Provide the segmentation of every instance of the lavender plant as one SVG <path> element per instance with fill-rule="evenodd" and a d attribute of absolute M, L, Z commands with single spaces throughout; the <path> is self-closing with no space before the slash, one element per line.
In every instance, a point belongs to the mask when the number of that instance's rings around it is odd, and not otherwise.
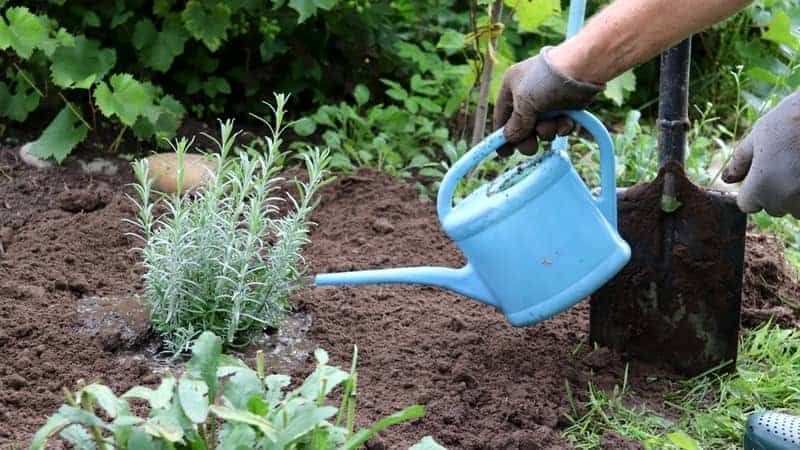
<path fill-rule="evenodd" d="M 145 295 L 150 305 L 152 327 L 163 337 L 166 351 L 174 354 L 186 351 L 201 332 L 210 331 L 220 336 L 228 346 L 244 345 L 266 327 L 278 327 L 289 308 L 288 297 L 292 289 L 298 285 L 302 275 L 301 247 L 308 242 L 309 216 L 315 205 L 314 195 L 325 182 L 329 160 L 328 152 L 313 148 L 302 154 L 308 176 L 305 182 L 295 181 L 295 196 L 279 190 L 280 182 L 282 133 L 288 125 L 284 119 L 287 96 L 276 94 L 271 123 L 264 121 L 270 131 L 262 152 L 249 147 L 234 149 L 235 134 L 232 121 L 221 122 L 221 139 L 216 142 L 219 152 L 207 155 L 214 160 L 216 168 L 205 188 L 189 194 L 180 194 L 183 181 L 183 159 L 193 142 L 184 138 L 172 144 L 178 159 L 177 194 L 159 195 L 166 208 L 166 213 L 157 217 L 151 199 L 154 195 L 146 163 L 141 161 L 134 164 L 138 213 L 136 224 L 143 244 L 140 249 L 145 270 Z"/>

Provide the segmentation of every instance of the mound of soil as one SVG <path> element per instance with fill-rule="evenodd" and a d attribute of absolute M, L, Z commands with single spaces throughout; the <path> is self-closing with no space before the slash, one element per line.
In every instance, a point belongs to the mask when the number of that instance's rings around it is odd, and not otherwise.
<path fill-rule="evenodd" d="M 312 321 L 299 327 L 313 343 L 329 351 L 335 364 L 348 366 L 355 344 L 359 350 L 358 423 L 363 426 L 413 403 L 425 405 L 428 412 L 424 419 L 387 430 L 368 444 L 370 449 L 403 449 L 428 434 L 450 449 L 570 449 L 558 432 L 568 424 L 563 414 L 574 414 L 566 392 L 568 385 L 580 410 L 588 381 L 603 389 L 621 383 L 625 365 L 621 356 L 603 348 L 588 347 L 588 302 L 543 323 L 527 328 L 512 328 L 495 309 L 436 289 L 411 286 L 376 286 L 372 287 L 303 289 L 293 295 L 293 304 Z M 116 314 L 113 321 L 90 321 L 83 317 L 86 305 L 111 306 L 94 299 L 135 298 L 141 291 L 140 274 L 123 219 L 134 214 L 123 188 L 132 179 L 125 169 L 116 178 L 88 176 L 73 168 L 57 168 L 40 171 L 22 166 L 10 149 L 0 150 L 0 234 L 4 250 L 0 255 L 0 448 L 26 445 L 32 434 L 62 402 L 61 386 L 73 386 L 78 379 L 104 381 L 118 393 L 136 384 L 154 384 L 157 380 L 143 340 L 114 332 L 107 326 L 87 327 L 87 323 L 108 324 L 135 314 Z M 414 187 L 381 174 L 364 170 L 355 176 L 343 176 L 323 190 L 314 219 L 318 224 L 305 253 L 312 273 L 355 269 L 430 264 L 458 267 L 465 261 L 440 230 L 432 202 L 421 202 Z M 746 324 L 755 325 L 781 305 L 772 299 L 778 295 L 797 300 L 798 287 L 782 259 L 777 241 L 755 236 L 748 241 L 748 272 L 745 279 Z M 657 406 L 671 386 L 672 374 L 645 364 L 632 364 L 629 379 L 634 401 Z M 638 448 L 617 435 L 607 435 L 603 441 L 606 448 Z M 305 376 L 313 367 L 308 358 L 291 369 L 293 377 Z M 795 323 L 798 316 L 789 308 L 785 321 Z"/>

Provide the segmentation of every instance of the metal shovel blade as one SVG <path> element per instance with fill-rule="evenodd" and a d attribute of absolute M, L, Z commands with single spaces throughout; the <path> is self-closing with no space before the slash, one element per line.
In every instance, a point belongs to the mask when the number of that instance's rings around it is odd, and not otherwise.
<path fill-rule="evenodd" d="M 631 244 L 632 260 L 619 274 L 591 297 L 590 341 L 622 351 L 638 359 L 654 362 L 666 362 L 681 373 L 691 376 L 736 360 L 743 272 L 746 217 L 738 208 L 733 194 L 703 190 L 687 179 L 679 163 L 667 163 L 654 181 L 640 184 L 618 192 L 619 230 L 622 237 Z M 675 196 L 671 199 L 664 196 L 664 181 L 672 176 Z"/>

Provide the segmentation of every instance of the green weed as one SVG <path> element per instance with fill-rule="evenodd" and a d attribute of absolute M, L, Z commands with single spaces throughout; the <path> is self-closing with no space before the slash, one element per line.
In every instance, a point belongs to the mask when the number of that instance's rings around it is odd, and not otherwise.
<path fill-rule="evenodd" d="M 690 380 L 677 386 L 674 394 L 667 399 L 664 406 L 678 417 L 672 421 L 643 407 L 631 406 L 625 400 L 630 388 L 624 378 L 621 385 L 608 394 L 589 385 L 588 411 L 582 415 L 570 415 L 572 425 L 565 430 L 565 436 L 579 449 L 597 448 L 604 432 L 611 431 L 640 441 L 649 449 L 740 449 L 747 416 L 752 412 L 764 409 L 775 409 L 800 412 L 800 370 L 800 330 L 780 328 L 769 323 L 745 333 L 740 343 L 738 364 L 735 373 L 719 375 L 711 373 Z"/>

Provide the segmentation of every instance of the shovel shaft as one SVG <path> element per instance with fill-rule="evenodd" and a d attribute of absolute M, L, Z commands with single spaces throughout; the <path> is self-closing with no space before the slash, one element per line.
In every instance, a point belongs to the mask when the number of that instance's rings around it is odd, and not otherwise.
<path fill-rule="evenodd" d="M 662 52 L 661 57 L 659 92 L 659 117 L 658 121 L 659 129 L 659 166 L 663 167 L 667 162 L 674 161 L 683 165 L 685 157 L 686 141 L 686 134 L 689 126 L 688 111 L 691 38 L 688 38 L 675 46 Z"/>

